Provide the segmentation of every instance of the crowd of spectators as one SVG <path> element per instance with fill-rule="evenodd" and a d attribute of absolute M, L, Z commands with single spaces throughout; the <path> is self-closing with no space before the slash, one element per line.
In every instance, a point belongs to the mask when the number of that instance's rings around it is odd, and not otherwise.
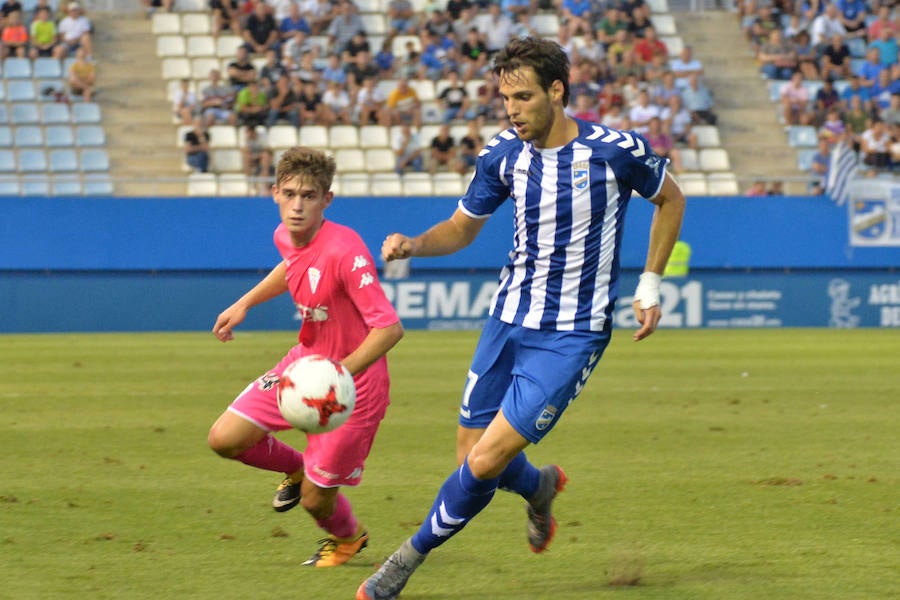
<path fill-rule="evenodd" d="M 558 41 L 572 60 L 570 114 L 615 127 L 650 132 L 660 152 L 672 159 L 672 169 L 680 170 L 679 148 L 697 146 L 692 125 L 716 123 L 712 96 L 703 81 L 703 66 L 687 46 L 674 57 L 657 34 L 649 6 L 642 0 L 429 0 L 417 11 L 410 0 L 389 0 L 385 14 L 387 35 L 373 48 L 358 7 L 350 0 L 210 0 L 213 36 L 233 34 L 244 40 L 224 74 L 213 70 L 186 112 L 183 99 L 187 92 L 176 94 L 174 113 L 188 125 L 198 113 L 203 127 L 226 123 L 238 126 L 289 124 L 293 126 L 346 124 L 395 126 L 393 140 L 397 172 L 450 170 L 463 173 L 472 168 L 475 154 L 484 142 L 478 132 L 483 124 L 497 124 L 498 131 L 507 125 L 501 99 L 488 71 L 491 56 L 515 36 L 538 35 L 535 18 L 552 13 L 559 16 Z M 445 127 L 433 139 L 419 140 L 421 125 L 470 125 L 465 136 L 456 140 Z M 438 96 L 433 103 L 422 102 L 414 82 L 426 79 L 437 83 Z M 266 56 L 265 66 L 257 70 L 254 59 Z M 407 36 L 407 43 L 394 44 L 395 36 Z"/>
<path fill-rule="evenodd" d="M 818 144 L 808 168 L 815 179 L 810 191 L 822 193 L 831 153 L 842 140 L 858 151 L 861 168 L 869 174 L 900 169 L 900 64 L 897 59 L 900 46 L 900 17 L 892 0 L 807 0 L 800 2 L 781 0 L 744 0 L 738 7 L 743 30 L 756 55 L 762 75 L 773 81 L 786 81 L 780 88 L 781 113 L 786 126 L 804 125 L 816 128 Z"/>

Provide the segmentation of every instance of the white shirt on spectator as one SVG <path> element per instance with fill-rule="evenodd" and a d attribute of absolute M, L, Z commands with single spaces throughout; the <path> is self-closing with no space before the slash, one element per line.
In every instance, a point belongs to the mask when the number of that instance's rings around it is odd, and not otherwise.
<path fill-rule="evenodd" d="M 92 26 L 90 21 L 86 16 L 82 15 L 75 18 L 68 16 L 64 17 L 60 22 L 57 29 L 59 33 L 66 42 L 70 44 L 76 43 L 85 33 L 90 33 Z"/>

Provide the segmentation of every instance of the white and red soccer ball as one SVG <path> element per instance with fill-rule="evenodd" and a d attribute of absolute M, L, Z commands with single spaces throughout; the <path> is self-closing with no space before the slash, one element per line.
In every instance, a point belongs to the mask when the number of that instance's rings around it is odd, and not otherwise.
<path fill-rule="evenodd" d="M 347 421 L 355 407 L 356 391 L 352 375 L 341 363 L 320 355 L 307 355 L 288 365 L 279 378 L 277 393 L 278 405 L 283 418 L 295 428 L 310 433 L 320 433 L 330 431 Z"/>

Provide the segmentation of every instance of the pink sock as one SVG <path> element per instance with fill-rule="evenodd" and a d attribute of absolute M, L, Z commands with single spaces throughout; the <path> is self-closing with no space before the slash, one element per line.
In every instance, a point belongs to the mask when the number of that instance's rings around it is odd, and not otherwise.
<path fill-rule="evenodd" d="M 357 520 L 353 514 L 349 500 L 343 494 L 337 493 L 335 511 L 328 518 L 316 521 L 319 527 L 335 537 L 340 538 L 351 538 L 356 534 L 358 525 Z"/>
<path fill-rule="evenodd" d="M 252 447 L 239 454 L 235 459 L 248 465 L 262 469 L 290 474 L 295 472 L 303 467 L 304 461 L 302 453 L 277 439 L 271 435 L 267 435 L 264 439 Z"/>

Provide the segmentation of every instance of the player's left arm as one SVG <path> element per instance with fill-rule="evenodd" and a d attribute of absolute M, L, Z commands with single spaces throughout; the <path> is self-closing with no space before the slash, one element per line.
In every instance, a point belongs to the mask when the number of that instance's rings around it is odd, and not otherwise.
<path fill-rule="evenodd" d="M 404 329 L 399 321 L 386 327 L 371 329 L 360 345 L 352 352 L 341 360 L 342 364 L 355 376 L 365 370 L 388 352 L 404 336 Z"/>
<path fill-rule="evenodd" d="M 651 225 L 648 252 L 644 270 L 635 293 L 633 307 L 637 319 L 641 326 L 634 334 L 634 341 L 640 341 L 654 332 L 661 317 L 659 290 L 662 274 L 673 248 L 679 237 L 686 202 L 684 194 L 673 177 L 666 173 L 659 193 L 651 199 L 656 208 Z"/>

